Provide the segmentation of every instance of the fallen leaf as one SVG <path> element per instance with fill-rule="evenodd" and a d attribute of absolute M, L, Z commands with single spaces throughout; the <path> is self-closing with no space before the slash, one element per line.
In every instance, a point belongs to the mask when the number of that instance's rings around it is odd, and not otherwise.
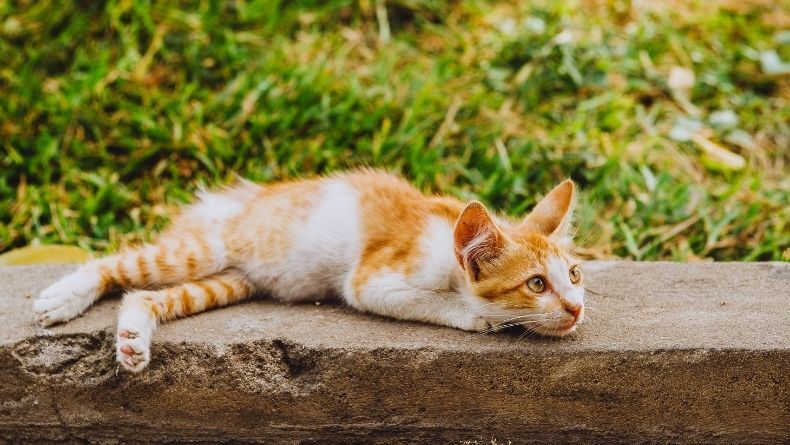
<path fill-rule="evenodd" d="M 90 256 L 87 252 L 76 246 L 50 245 L 41 245 L 37 246 L 28 246 L 16 249 L 3 253 L 0 257 L 0 265 L 14 265 L 37 264 L 51 263 L 66 264 L 74 264 L 86 262 Z"/>
<path fill-rule="evenodd" d="M 700 147 L 704 153 L 703 160 L 708 167 L 719 170 L 740 170 L 745 167 L 746 163 L 745 159 L 741 156 L 726 149 L 707 139 L 699 133 L 692 136 L 692 140 Z"/>

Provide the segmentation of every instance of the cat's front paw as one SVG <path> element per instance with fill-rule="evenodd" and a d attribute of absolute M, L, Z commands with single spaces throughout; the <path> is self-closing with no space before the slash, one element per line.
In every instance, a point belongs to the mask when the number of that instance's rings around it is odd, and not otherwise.
<path fill-rule="evenodd" d="M 88 274 L 78 272 L 67 276 L 43 290 L 33 304 L 34 317 L 39 324 L 46 327 L 54 324 L 71 320 L 85 311 L 97 298 L 97 285 L 95 277 Z"/>
<path fill-rule="evenodd" d="M 140 372 L 147 366 L 150 361 L 150 342 L 143 333 L 133 328 L 124 328 L 118 330 L 116 341 L 116 351 L 117 359 L 123 368 L 131 372 L 136 373 Z"/>
<path fill-rule="evenodd" d="M 454 327 L 467 331 L 478 332 L 484 332 L 488 331 L 492 329 L 492 325 L 488 321 L 482 317 L 476 316 L 467 316 L 469 317 L 464 317 L 456 321 Z"/>
<path fill-rule="evenodd" d="M 489 321 L 482 317 L 474 317 L 472 324 L 473 328 L 471 330 L 478 332 L 483 332 L 496 331 L 496 327 L 493 326 Z"/>

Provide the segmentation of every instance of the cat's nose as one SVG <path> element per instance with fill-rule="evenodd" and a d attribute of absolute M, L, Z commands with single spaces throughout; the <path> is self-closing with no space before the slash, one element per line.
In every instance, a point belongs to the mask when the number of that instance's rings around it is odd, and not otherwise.
<path fill-rule="evenodd" d="M 577 321 L 582 310 L 582 305 L 576 304 L 565 304 L 564 307 L 566 312 L 570 314 L 574 317 Z"/>

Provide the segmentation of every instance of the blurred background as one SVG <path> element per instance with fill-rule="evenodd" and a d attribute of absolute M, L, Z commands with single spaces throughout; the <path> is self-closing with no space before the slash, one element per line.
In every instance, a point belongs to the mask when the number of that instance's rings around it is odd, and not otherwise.
<path fill-rule="evenodd" d="M 198 1 L 0 1 L 0 252 L 31 244 L 69 244 L 100 253 L 149 238 L 198 187 L 228 183 L 235 173 L 260 182 L 326 173 L 358 166 L 374 166 L 401 173 L 424 191 L 451 193 L 465 199 L 477 198 L 508 214 L 522 214 L 563 177 L 572 177 L 581 187 L 577 239 L 582 257 L 689 260 L 790 260 L 790 106 L 790 2 L 782 0 L 546 1 L 497 2 L 472 0 Z"/>

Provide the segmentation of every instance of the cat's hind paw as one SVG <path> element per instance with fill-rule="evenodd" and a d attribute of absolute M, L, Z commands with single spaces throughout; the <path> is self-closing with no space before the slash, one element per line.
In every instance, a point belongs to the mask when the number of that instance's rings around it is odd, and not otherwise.
<path fill-rule="evenodd" d="M 117 359 L 121 366 L 128 371 L 135 373 L 139 372 L 146 368 L 150 360 L 150 342 L 139 331 L 129 328 L 125 329 L 119 329 L 117 337 L 116 348 Z"/>
<path fill-rule="evenodd" d="M 46 327 L 54 324 L 68 321 L 80 315 L 97 299 L 97 284 L 95 278 L 89 275 L 78 272 L 67 276 L 43 290 L 33 304 L 34 317 L 39 324 Z"/>
<path fill-rule="evenodd" d="M 156 321 L 143 311 L 133 308 L 122 309 L 119 316 L 116 340 L 116 355 L 118 363 L 126 370 L 136 374 L 146 368 L 151 358 L 150 348 L 151 342 L 156 325 Z M 128 294 L 125 301 L 129 298 Z"/>

